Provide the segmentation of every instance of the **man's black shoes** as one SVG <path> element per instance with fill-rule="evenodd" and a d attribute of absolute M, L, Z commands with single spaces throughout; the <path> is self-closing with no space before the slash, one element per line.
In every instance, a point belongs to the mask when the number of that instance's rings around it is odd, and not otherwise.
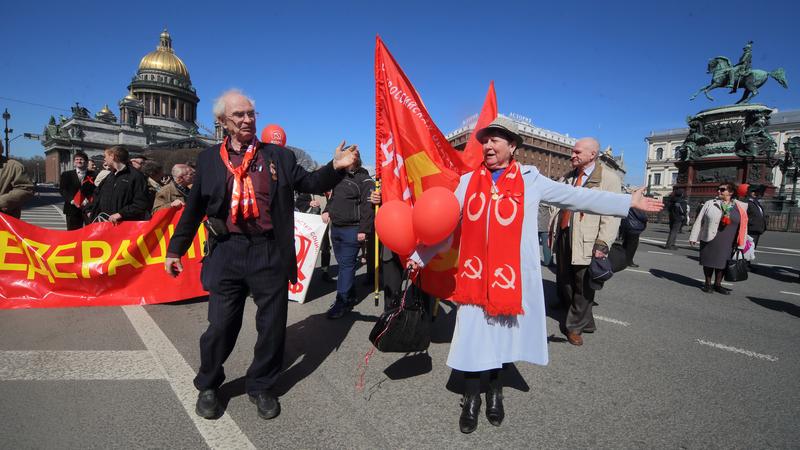
<path fill-rule="evenodd" d="M 462 400 L 462 411 L 459 422 L 460 431 L 465 434 L 472 433 L 477 427 L 481 404 L 480 394 L 476 394 L 474 395 L 465 395 Z"/>
<path fill-rule="evenodd" d="M 276 417 L 280 414 L 280 405 L 276 397 L 266 392 L 260 392 L 256 394 L 249 394 L 250 401 L 255 404 L 257 407 L 259 417 L 266 420 L 272 419 Z"/>
<path fill-rule="evenodd" d="M 208 389 L 206 390 L 200 391 L 196 405 L 196 414 L 205 419 L 214 419 L 220 416 L 222 408 L 218 399 L 216 389 Z"/>
<path fill-rule="evenodd" d="M 342 317 L 353 309 L 353 303 L 348 302 L 337 299 L 334 303 L 325 314 L 328 319 L 338 319 Z"/>

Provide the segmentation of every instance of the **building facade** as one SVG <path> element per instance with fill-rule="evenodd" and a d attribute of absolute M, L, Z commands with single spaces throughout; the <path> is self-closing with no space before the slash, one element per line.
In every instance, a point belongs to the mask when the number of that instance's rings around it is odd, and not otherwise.
<path fill-rule="evenodd" d="M 522 146 L 516 152 L 515 159 L 522 164 L 533 165 L 543 174 L 551 178 L 558 179 L 571 170 L 570 158 L 572 149 L 578 140 L 568 135 L 545 129 L 534 125 L 530 119 L 515 113 L 511 113 L 503 116 L 512 120 L 517 124 L 519 133 L 523 139 Z M 476 125 L 478 116 L 474 115 L 462 122 L 462 127 L 457 129 L 446 135 L 447 140 L 457 149 L 463 150 Z M 624 162 L 622 156 L 613 156 L 611 148 L 607 147 L 599 156 L 602 162 L 613 170 L 619 175 L 620 179 L 624 179 L 625 171 Z"/>
<path fill-rule="evenodd" d="M 652 131 L 645 139 L 647 143 L 647 154 L 645 172 L 645 181 L 650 192 L 657 197 L 662 198 L 670 194 L 677 180 L 678 170 L 674 163 L 676 162 L 676 149 L 683 143 L 689 132 L 689 127 L 656 131 Z M 778 160 L 784 160 L 785 144 L 791 137 L 800 136 L 800 110 L 791 110 L 783 112 L 776 112 L 771 115 L 769 124 L 766 128 L 777 144 L 777 152 L 775 156 Z M 775 186 L 781 186 L 783 174 L 777 166 L 773 170 L 772 179 Z M 787 196 L 791 195 L 792 186 L 790 182 L 786 187 Z"/>
<path fill-rule="evenodd" d="M 119 117 L 106 106 L 92 116 L 88 110 L 77 103 L 72 109 L 72 117 L 51 118 L 44 131 L 43 140 L 46 163 L 46 181 L 56 183 L 61 172 L 72 169 L 72 156 L 79 150 L 87 153 L 90 157 L 101 154 L 105 149 L 115 145 L 125 146 L 133 154 L 152 148 L 184 148 L 205 147 L 220 141 L 221 133 L 218 126 L 213 135 L 201 134 L 197 123 L 197 107 L 199 100 L 185 64 L 173 51 L 171 35 L 165 29 L 159 37 L 159 44 L 155 50 L 147 54 L 141 59 L 136 73 L 127 87 L 129 93 L 118 102 Z"/>

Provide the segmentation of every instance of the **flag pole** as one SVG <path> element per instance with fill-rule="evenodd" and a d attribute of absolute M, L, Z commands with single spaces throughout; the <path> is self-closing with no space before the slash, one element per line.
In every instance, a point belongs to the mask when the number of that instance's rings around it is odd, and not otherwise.
<path fill-rule="evenodd" d="M 374 302 L 376 307 L 379 306 L 379 264 L 380 260 L 379 249 L 379 240 L 377 232 L 375 228 L 374 243 Z M 375 192 L 381 193 L 381 183 L 380 178 L 376 178 L 375 185 Z M 374 204 L 375 212 L 375 217 L 377 217 L 379 208 L 379 204 Z"/>

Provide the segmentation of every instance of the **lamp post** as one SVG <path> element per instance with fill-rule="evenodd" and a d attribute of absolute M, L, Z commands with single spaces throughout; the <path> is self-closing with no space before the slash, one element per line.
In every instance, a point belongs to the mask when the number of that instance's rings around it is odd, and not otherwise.
<path fill-rule="evenodd" d="M 9 134 L 13 132 L 13 129 L 8 129 L 8 121 L 11 117 L 11 115 L 6 108 L 2 116 L 5 122 L 5 127 L 4 131 L 5 135 L 5 144 L 6 150 L 5 148 L 6 154 L 5 156 L 8 160 L 10 152 Z"/>

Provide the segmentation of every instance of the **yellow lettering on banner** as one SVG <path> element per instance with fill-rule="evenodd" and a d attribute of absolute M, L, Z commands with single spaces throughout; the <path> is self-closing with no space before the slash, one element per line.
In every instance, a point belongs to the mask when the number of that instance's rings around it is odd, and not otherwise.
<path fill-rule="evenodd" d="M 74 279 L 78 278 L 76 273 L 68 273 L 60 272 L 56 266 L 58 264 L 71 264 L 75 262 L 75 258 L 74 255 L 59 255 L 62 251 L 76 247 L 78 243 L 74 242 L 73 243 L 63 244 L 56 247 L 47 259 L 47 263 L 52 273 L 57 278 Z"/>
<path fill-rule="evenodd" d="M 83 278 L 90 278 L 90 270 L 95 266 L 99 266 L 107 261 L 111 254 L 111 247 L 106 241 L 82 241 L 82 259 L 81 272 Z M 96 257 L 92 257 L 92 250 L 97 249 L 101 250 L 101 254 Z M 102 270 L 97 271 L 102 275 Z"/>
<path fill-rule="evenodd" d="M 437 174 L 441 172 L 425 151 L 421 151 L 405 159 L 406 172 L 413 185 L 414 193 L 414 198 L 419 199 L 419 198 L 423 191 L 422 180 L 424 177 Z"/>
<path fill-rule="evenodd" d="M 205 256 L 205 252 L 206 248 L 205 243 L 207 239 L 205 228 L 205 226 L 201 225 L 198 230 L 198 234 L 197 232 L 198 238 L 199 248 L 200 248 L 203 255 L 201 256 Z"/>
<path fill-rule="evenodd" d="M 166 241 L 163 232 L 160 228 L 156 228 L 154 231 L 157 241 L 158 246 L 161 252 L 160 256 L 153 257 L 145 241 L 145 235 L 140 235 L 137 239 L 137 246 L 142 254 L 146 265 L 161 264 L 165 262 L 166 252 Z"/>
<path fill-rule="evenodd" d="M 51 283 L 54 283 L 54 278 L 48 270 L 45 263 L 43 256 L 49 249 L 52 246 L 28 239 L 23 239 L 24 244 L 23 248 L 29 261 L 27 276 L 28 280 L 33 280 L 37 274 L 46 276 Z M 34 252 L 30 252 L 32 248 Z"/>
<path fill-rule="evenodd" d="M 27 266 L 25 264 L 17 263 L 10 263 L 6 262 L 6 255 L 15 254 L 23 255 L 24 253 L 23 248 L 20 246 L 16 236 L 6 231 L 0 231 L 0 271 L 23 271 L 27 270 Z"/>
<path fill-rule="evenodd" d="M 117 268 L 127 265 L 130 265 L 137 269 L 142 267 L 142 264 L 131 255 L 128 247 L 130 246 L 130 240 L 127 239 L 122 241 L 108 267 L 108 275 L 112 276 L 116 275 Z"/>

